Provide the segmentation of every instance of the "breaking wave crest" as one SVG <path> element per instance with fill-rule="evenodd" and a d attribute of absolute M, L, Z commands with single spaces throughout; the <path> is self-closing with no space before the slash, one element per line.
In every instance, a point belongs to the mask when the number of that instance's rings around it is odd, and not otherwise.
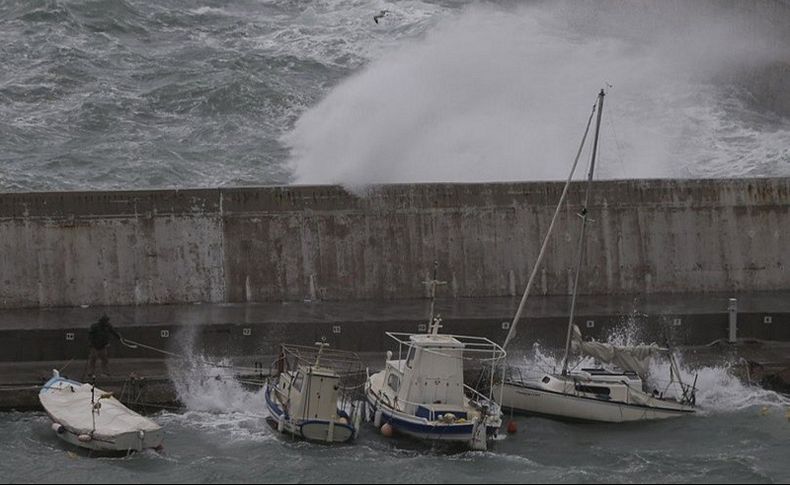
<path fill-rule="evenodd" d="M 598 89 L 611 85 L 602 128 L 601 173 L 602 178 L 770 176 L 790 174 L 790 65 L 786 56 L 790 43 L 780 19 L 788 17 L 790 10 L 785 5 L 765 2 L 755 9 L 751 2 L 595 2 L 477 3 L 445 18 L 427 34 L 386 52 L 332 90 L 322 101 L 304 113 L 284 140 L 291 150 L 291 165 L 298 183 L 340 183 L 355 189 L 371 183 L 412 182 L 468 182 L 564 179 Z"/>
<path fill-rule="evenodd" d="M 237 371 L 233 366 L 233 362 L 226 358 L 219 359 L 204 355 L 196 350 L 194 332 L 188 332 L 182 335 L 184 359 L 168 361 L 169 376 L 175 388 L 180 402 L 186 408 L 186 412 L 177 414 L 169 414 L 168 417 L 190 427 L 211 432 L 221 432 L 241 441 L 270 439 L 271 435 L 265 420 L 267 415 L 261 388 L 256 386 L 246 386 L 237 380 Z"/>

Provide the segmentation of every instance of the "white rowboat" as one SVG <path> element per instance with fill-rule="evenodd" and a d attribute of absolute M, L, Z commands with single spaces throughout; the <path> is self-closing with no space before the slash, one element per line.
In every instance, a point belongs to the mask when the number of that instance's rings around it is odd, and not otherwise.
<path fill-rule="evenodd" d="M 53 371 L 53 376 L 43 387 L 39 393 L 40 402 L 52 421 L 52 428 L 58 437 L 70 444 L 93 451 L 121 453 L 161 447 L 163 439 L 163 429 L 151 420 L 140 415 L 129 409 L 109 393 L 90 385 L 61 377 L 57 371 Z"/>

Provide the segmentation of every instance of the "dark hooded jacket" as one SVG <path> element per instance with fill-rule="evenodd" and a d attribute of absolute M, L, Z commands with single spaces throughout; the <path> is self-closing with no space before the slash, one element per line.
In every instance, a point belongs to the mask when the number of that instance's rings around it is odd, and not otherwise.
<path fill-rule="evenodd" d="M 98 350 L 104 349 L 109 343 L 110 335 L 113 335 L 120 340 L 120 335 L 109 322 L 109 318 L 101 318 L 99 321 L 91 325 L 89 332 L 89 338 L 91 347 Z"/>

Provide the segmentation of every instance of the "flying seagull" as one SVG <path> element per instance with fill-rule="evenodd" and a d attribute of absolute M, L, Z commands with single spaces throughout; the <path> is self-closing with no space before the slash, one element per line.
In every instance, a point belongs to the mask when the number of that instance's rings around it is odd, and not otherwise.
<path fill-rule="evenodd" d="M 383 18 L 388 12 L 388 10 L 381 10 L 378 14 L 373 16 L 373 19 L 377 25 L 379 23 L 379 19 Z"/>

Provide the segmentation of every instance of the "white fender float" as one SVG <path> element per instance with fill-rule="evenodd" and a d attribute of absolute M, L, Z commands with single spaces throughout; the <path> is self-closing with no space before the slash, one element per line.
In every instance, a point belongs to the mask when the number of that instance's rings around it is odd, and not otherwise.
<path fill-rule="evenodd" d="M 278 432 L 282 433 L 284 430 L 285 424 L 285 420 L 284 415 L 280 415 L 278 421 L 277 428 Z"/>
<path fill-rule="evenodd" d="M 374 425 L 376 428 L 380 428 L 381 426 L 382 415 L 382 411 L 379 409 L 377 409 L 374 416 Z"/>
<path fill-rule="evenodd" d="M 475 418 L 473 425 L 473 429 L 472 438 L 470 442 L 470 448 L 476 451 L 487 451 L 487 434 L 485 421 Z"/>

